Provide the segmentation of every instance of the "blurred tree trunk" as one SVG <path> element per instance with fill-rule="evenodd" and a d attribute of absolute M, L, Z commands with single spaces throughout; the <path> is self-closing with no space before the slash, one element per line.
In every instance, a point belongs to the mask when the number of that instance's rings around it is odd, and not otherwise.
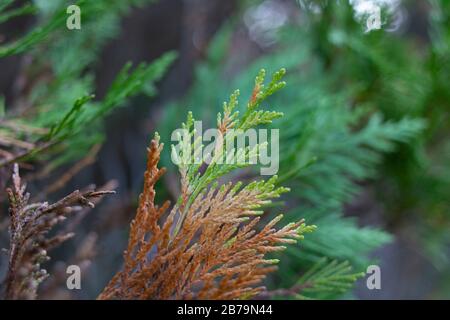
<path fill-rule="evenodd" d="M 98 96 L 103 96 L 117 73 L 125 62 L 130 60 L 136 62 L 153 60 L 169 50 L 177 50 L 179 57 L 160 85 L 158 96 L 151 101 L 145 98 L 137 99 L 134 105 L 117 111 L 110 118 L 108 122 L 108 140 L 100 154 L 100 158 L 93 173 L 96 179 L 100 183 L 112 178 L 118 179 L 122 190 L 140 190 L 145 156 L 145 148 L 155 120 L 155 106 L 159 105 L 164 101 L 182 96 L 191 84 L 194 65 L 204 54 L 210 40 L 226 18 L 230 16 L 235 8 L 235 0 L 165 0 L 141 9 L 135 10 L 124 20 L 120 37 L 110 43 L 103 52 L 97 71 L 97 80 Z"/>

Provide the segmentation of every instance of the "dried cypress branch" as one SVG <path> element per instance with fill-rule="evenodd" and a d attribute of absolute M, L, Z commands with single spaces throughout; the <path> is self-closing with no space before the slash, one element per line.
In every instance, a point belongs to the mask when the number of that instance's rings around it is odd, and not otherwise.
<path fill-rule="evenodd" d="M 238 91 L 231 95 L 229 103 L 224 103 L 224 113 L 218 115 L 218 128 L 222 135 L 217 141 L 211 160 L 202 173 L 202 164 L 189 162 L 190 157 L 198 152 L 198 139 L 194 139 L 193 149 L 191 144 L 194 133 L 193 125 L 194 119 L 190 112 L 183 128 L 188 132 L 179 149 L 173 148 L 171 153 L 177 160 L 181 178 L 181 195 L 170 213 L 166 214 L 170 205 L 167 201 L 160 207 L 155 205 L 155 184 L 166 171 L 157 167 L 162 149 L 158 135 L 152 140 L 148 153 L 147 169 L 144 176 L 144 190 L 140 197 L 136 217 L 131 223 L 128 247 L 124 254 L 124 267 L 113 278 L 100 295 L 98 299 L 237 299 L 250 298 L 264 291 L 262 281 L 266 275 L 276 269 L 277 259 L 267 259 L 266 254 L 285 249 L 284 244 L 291 244 L 302 238 L 304 233 L 312 231 L 316 226 L 306 226 L 303 220 L 276 229 L 275 225 L 281 220 L 282 214 L 265 224 L 259 224 L 260 208 L 286 192 L 287 188 L 275 188 L 276 176 L 266 181 L 253 182 L 247 185 L 229 183 L 219 186 L 217 182 L 220 177 L 238 168 L 244 167 L 249 164 L 222 164 L 217 160 L 226 153 L 225 142 L 236 138 L 236 133 L 230 128 L 246 129 L 269 123 L 283 114 L 275 112 L 257 110 L 263 100 L 284 86 L 284 82 L 280 82 L 286 70 L 282 69 L 273 75 L 272 80 L 267 87 L 263 85 L 265 74 L 263 69 L 257 76 L 253 93 L 243 117 L 239 118 L 236 111 Z M 241 148 L 236 151 L 248 157 L 257 152 L 264 146 L 258 145 L 253 148 Z"/>
<path fill-rule="evenodd" d="M 46 236 L 56 225 L 64 220 L 71 213 L 79 211 L 86 207 L 95 207 L 91 200 L 114 192 L 110 191 L 91 191 L 83 193 L 77 190 L 55 203 L 50 205 L 46 202 L 29 204 L 30 194 L 25 192 L 26 186 L 22 184 L 17 163 L 15 164 L 12 178 L 13 182 L 12 188 L 7 190 L 10 206 L 9 212 L 10 216 L 10 225 L 9 230 L 10 236 L 9 261 L 8 272 L 5 281 L 5 299 L 35 299 L 37 287 L 48 275 L 46 270 L 41 268 L 41 264 L 49 259 L 48 251 L 74 236 L 74 233 L 62 233 L 52 237 Z"/>
<path fill-rule="evenodd" d="M 116 274 L 100 295 L 98 299 L 229 299 L 250 298 L 265 290 L 261 283 L 265 276 L 277 268 L 273 265 L 278 261 L 264 257 L 268 253 L 284 249 L 283 245 L 293 243 L 302 238 L 302 233 L 313 231 L 314 226 L 307 226 L 301 221 L 289 224 L 277 230 L 274 226 L 283 216 L 278 216 L 258 230 L 256 226 L 259 221 L 257 208 L 278 196 L 287 189 L 274 187 L 274 178 L 267 181 L 255 182 L 243 187 L 239 184 L 225 184 L 219 188 L 215 185 L 197 196 L 185 214 L 182 226 L 176 235 L 173 231 L 181 207 L 176 204 L 163 223 L 160 223 L 169 206 L 168 201 L 159 207 L 154 204 L 155 196 L 154 186 L 166 170 L 157 168 L 162 148 L 157 137 L 151 143 L 148 153 L 148 159 L 143 192 L 140 197 L 136 217 L 131 223 L 130 237 L 127 249 L 124 253 L 124 269 Z"/>

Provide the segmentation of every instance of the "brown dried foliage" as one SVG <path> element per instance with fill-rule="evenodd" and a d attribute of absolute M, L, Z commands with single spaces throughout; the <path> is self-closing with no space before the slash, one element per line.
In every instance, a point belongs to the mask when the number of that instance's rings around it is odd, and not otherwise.
<path fill-rule="evenodd" d="M 53 204 L 48 204 L 47 202 L 29 203 L 30 194 L 25 192 L 26 188 L 22 183 L 19 172 L 17 163 L 14 168 L 12 189 L 7 189 L 10 206 L 9 212 L 10 218 L 9 232 L 10 234 L 9 263 L 7 276 L 5 280 L 5 299 L 35 299 L 38 286 L 48 275 L 47 271 L 41 268 L 41 264 L 49 259 L 47 252 L 75 235 L 66 231 L 49 238 L 48 234 L 54 227 L 65 219 L 67 215 L 81 210 L 86 207 L 90 208 L 94 206 L 92 200 L 113 192 L 109 191 L 89 191 L 83 193 L 77 190 Z"/>
<path fill-rule="evenodd" d="M 259 218 L 255 216 L 255 208 L 264 203 L 265 198 L 258 189 L 242 188 L 235 187 L 230 183 L 218 189 L 214 187 L 199 195 L 187 209 L 181 228 L 177 233 L 173 231 L 183 204 L 175 205 L 168 215 L 165 214 L 169 207 L 168 201 L 159 207 L 154 204 L 155 196 L 155 184 L 166 170 L 157 168 L 162 147 L 157 140 L 153 140 L 148 151 L 148 159 L 143 192 L 140 196 L 136 217 L 131 223 L 128 246 L 124 254 L 124 267 L 113 278 L 98 298 L 103 299 L 237 299 L 250 298 L 266 290 L 261 284 L 266 275 L 276 269 L 274 261 L 264 257 L 268 253 L 284 249 L 283 244 L 293 243 L 300 237 L 298 229 L 302 222 L 289 224 L 278 230 L 273 226 L 280 220 L 281 215 L 258 229 Z"/>

